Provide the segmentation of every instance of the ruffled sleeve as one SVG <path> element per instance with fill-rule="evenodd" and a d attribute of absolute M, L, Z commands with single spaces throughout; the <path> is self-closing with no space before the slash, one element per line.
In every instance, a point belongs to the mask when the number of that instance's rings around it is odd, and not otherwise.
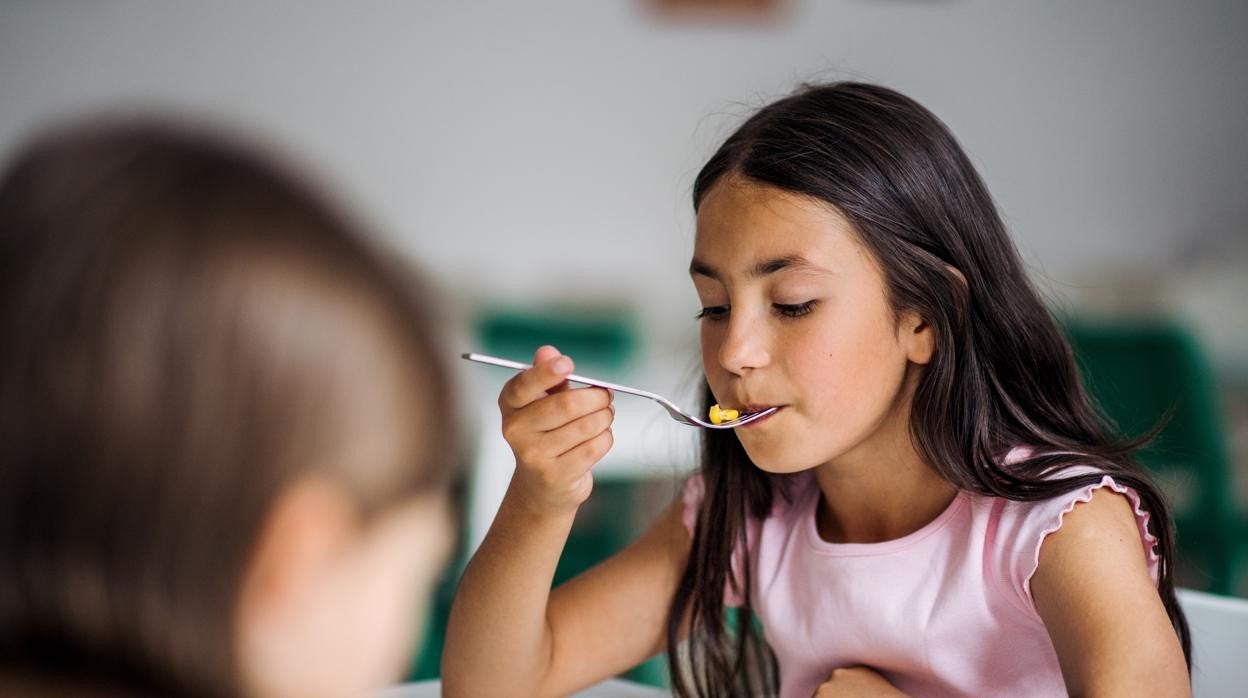
<path fill-rule="evenodd" d="M 1105 475 L 1100 481 L 1071 491 L 1050 499 L 1037 502 L 1003 502 L 996 521 L 997 539 L 1003 549 L 1001 579 L 1010 586 L 1022 608 L 1034 613 L 1035 605 L 1031 590 L 1031 580 L 1038 568 L 1041 546 L 1047 537 L 1062 527 L 1065 517 L 1077 504 L 1090 501 L 1095 490 L 1107 488 L 1127 498 L 1134 513 L 1141 544 L 1145 553 L 1150 574 L 1155 585 L 1159 578 L 1160 558 L 1155 549 L 1157 540 L 1148 529 L 1149 513 L 1143 509 L 1139 495 L 1134 489 L 1117 483 L 1112 476 Z M 1063 472 L 1059 476 L 1064 477 L 1095 472 L 1091 469 L 1078 468 Z"/>

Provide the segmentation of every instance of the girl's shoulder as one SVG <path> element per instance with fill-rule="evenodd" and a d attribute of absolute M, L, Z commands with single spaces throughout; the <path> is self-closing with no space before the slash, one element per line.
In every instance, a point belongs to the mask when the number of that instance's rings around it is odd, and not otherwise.
<path fill-rule="evenodd" d="M 1056 481 L 1079 478 L 1080 483 L 1044 499 L 1024 501 L 996 497 L 974 496 L 974 506 L 984 519 L 986 561 L 997 569 L 996 579 L 1008 584 L 1020 604 L 1025 610 L 1034 611 L 1035 607 L 1031 591 L 1031 581 L 1039 565 L 1041 549 L 1046 539 L 1065 525 L 1067 517 L 1078 505 L 1092 501 L 1094 496 L 1102 492 L 1124 497 L 1129 504 L 1154 583 L 1159 579 L 1160 557 L 1155 548 L 1157 540 L 1149 529 L 1150 513 L 1144 508 L 1139 493 L 1093 465 L 1074 465 L 1051 472 L 1045 478 Z M 1006 464 L 1014 461 L 1007 457 Z"/>

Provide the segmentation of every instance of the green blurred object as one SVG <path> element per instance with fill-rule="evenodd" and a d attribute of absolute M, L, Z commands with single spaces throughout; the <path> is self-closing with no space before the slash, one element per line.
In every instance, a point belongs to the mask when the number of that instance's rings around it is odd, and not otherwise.
<path fill-rule="evenodd" d="M 643 498 L 644 482 L 637 480 L 609 480 L 600 478 L 595 480 L 593 494 L 580 508 L 555 573 L 554 586 L 558 586 L 610 557 L 624 548 L 638 536 L 649 522 L 640 519 L 638 503 Z M 662 687 L 668 687 L 666 662 L 663 656 L 650 659 L 626 673 L 624 677 L 637 682 Z"/>
<path fill-rule="evenodd" d="M 1239 538 L 1244 522 L 1236 507 L 1227 439 L 1221 424 L 1221 410 L 1210 367 L 1193 334 L 1175 322 L 1161 319 L 1096 321 L 1084 317 L 1063 322 L 1088 390 L 1123 436 L 1136 436 L 1149 431 L 1173 408 L 1172 418 L 1156 439 L 1138 454 L 1139 461 L 1150 470 L 1165 490 L 1173 510 L 1177 532 L 1180 584 L 1223 594 L 1235 594 L 1244 559 Z"/>
<path fill-rule="evenodd" d="M 577 305 L 487 305 L 475 312 L 474 329 L 480 351 L 520 361 L 529 361 L 537 347 L 550 343 L 575 360 L 579 372 L 609 376 L 623 372 L 635 359 L 640 345 L 636 313 L 629 305 L 584 303 Z M 555 587 L 623 549 L 648 522 L 640 520 L 636 506 L 645 481 L 596 479 L 592 496 L 580 509 L 555 573 Z M 442 579 L 428 615 L 419 656 L 414 659 L 408 681 L 438 678 L 445 639 L 445 629 L 454 592 L 471 551 L 460 550 L 453 567 Z M 666 687 L 666 666 L 662 658 L 655 658 L 628 672 L 627 679 Z"/>
<path fill-rule="evenodd" d="M 628 545 L 648 522 L 639 520 L 637 502 L 644 484 L 640 481 L 624 480 L 597 480 L 591 497 L 580 509 L 556 571 L 553 585 L 557 586 L 596 565 Z M 429 611 L 419 656 L 414 659 L 407 681 L 429 680 L 439 677 L 441 656 L 445 640 L 445 629 L 456 586 L 466 561 L 461 553 L 460 559 L 443 577 Z M 668 685 L 665 659 L 657 656 L 626 673 L 626 678 L 638 682 L 663 687 Z"/>
<path fill-rule="evenodd" d="M 618 370 L 631 362 L 638 349 L 638 334 L 635 313 L 628 307 L 586 305 L 571 307 L 544 306 L 528 307 L 487 307 L 478 312 L 475 323 L 476 335 L 479 339 L 482 351 L 515 360 L 528 361 L 539 346 L 550 343 L 575 360 L 580 370 Z"/>
<path fill-rule="evenodd" d="M 439 678 L 442 652 L 445 642 L 445 633 L 451 605 L 459 578 L 463 570 L 463 564 L 458 561 L 440 580 L 434 597 L 431 601 L 426 616 L 425 627 L 421 631 L 418 649 L 418 654 L 414 659 L 406 681 L 419 681 Z"/>

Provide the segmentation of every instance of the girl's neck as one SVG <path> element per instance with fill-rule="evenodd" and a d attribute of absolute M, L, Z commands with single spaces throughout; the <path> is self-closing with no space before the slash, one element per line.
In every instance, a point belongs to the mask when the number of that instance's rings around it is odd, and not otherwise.
<path fill-rule="evenodd" d="M 958 490 L 916 457 L 914 461 L 883 459 L 854 468 L 850 473 L 827 464 L 815 470 L 822 494 L 816 513 L 817 528 L 821 538 L 832 543 L 877 543 L 901 538 L 922 528 L 940 515 L 950 505 Z"/>
<path fill-rule="evenodd" d="M 871 437 L 840 457 L 814 469 L 823 495 L 815 513 L 820 538 L 833 543 L 875 543 L 898 539 L 918 530 L 939 516 L 951 503 L 958 490 L 938 475 L 919 455 L 909 435 L 909 408 L 916 376 L 910 375 L 898 401 L 898 407 Z"/>

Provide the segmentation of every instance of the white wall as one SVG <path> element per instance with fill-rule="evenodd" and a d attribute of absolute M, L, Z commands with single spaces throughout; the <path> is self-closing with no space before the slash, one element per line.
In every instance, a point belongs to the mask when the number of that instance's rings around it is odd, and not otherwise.
<path fill-rule="evenodd" d="M 661 26 L 639 12 L 639 0 L 539 2 L 483 1 L 471 2 L 316 3 L 12 2 L 0 6 L 0 152 L 51 117 L 120 104 L 158 105 L 214 115 L 292 146 L 314 164 L 388 235 L 444 277 L 475 293 L 521 298 L 573 291 L 603 295 L 634 292 L 658 328 L 689 327 L 695 303 L 684 274 L 691 241 L 688 189 L 700 162 L 746 110 L 806 79 L 853 77 L 883 82 L 914 96 L 948 121 L 979 165 L 1036 271 L 1060 282 L 1102 264 L 1147 266 L 1162 263 L 1195 236 L 1245 236 L 1248 175 L 1248 4 L 1239 0 L 1038 2 L 1034 0 L 796 0 L 789 19 L 764 28 Z"/>

